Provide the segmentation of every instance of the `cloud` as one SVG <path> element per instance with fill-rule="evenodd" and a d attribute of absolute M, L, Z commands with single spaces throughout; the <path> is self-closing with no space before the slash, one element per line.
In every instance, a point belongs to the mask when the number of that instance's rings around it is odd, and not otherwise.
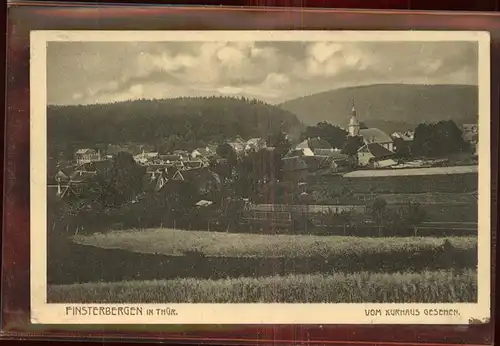
<path fill-rule="evenodd" d="M 221 95 L 240 95 L 258 98 L 271 103 L 277 103 L 292 98 L 336 88 L 348 86 L 377 83 L 477 84 L 477 47 L 475 43 L 459 42 L 250 42 L 222 42 L 160 42 L 141 43 L 113 42 L 55 42 L 48 45 L 48 102 L 58 104 L 92 103 L 141 98 L 160 98 L 186 96 Z"/>
<path fill-rule="evenodd" d="M 231 95 L 238 94 L 242 92 L 242 89 L 237 87 L 225 86 L 224 87 L 218 88 L 217 91 L 222 94 L 227 94 Z"/>

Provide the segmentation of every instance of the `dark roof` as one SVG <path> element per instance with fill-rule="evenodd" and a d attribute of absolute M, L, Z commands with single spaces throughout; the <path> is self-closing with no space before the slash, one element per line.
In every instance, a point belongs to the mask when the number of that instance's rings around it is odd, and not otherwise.
<path fill-rule="evenodd" d="M 78 183 L 87 181 L 91 180 L 96 179 L 96 174 L 91 172 L 73 172 L 71 176 L 71 182 Z"/>
<path fill-rule="evenodd" d="M 174 165 L 170 164 L 158 164 L 156 165 L 150 165 L 146 166 L 146 172 L 155 172 L 165 174 L 169 178 L 171 178 L 178 170 Z"/>
<path fill-rule="evenodd" d="M 285 156 L 285 158 L 291 158 L 304 156 L 303 149 L 304 151 L 304 148 L 300 149 L 297 149 L 293 148 L 289 150 L 289 151 Z"/>
<path fill-rule="evenodd" d="M 64 180 L 69 180 L 72 175 L 74 172 L 74 168 L 72 167 L 66 167 L 62 168 L 59 168 L 56 173 L 55 176 L 55 177 L 59 177 Z"/>
<path fill-rule="evenodd" d="M 189 155 L 189 152 L 185 150 L 174 150 L 173 153 L 175 155 Z M 168 155 L 170 154 L 165 154 Z"/>
<path fill-rule="evenodd" d="M 362 129 L 361 128 L 360 133 L 364 140 L 369 143 L 389 143 L 393 142 L 392 138 L 384 132 L 381 130 L 377 128 L 369 128 L 367 129 Z"/>
<path fill-rule="evenodd" d="M 293 171 L 307 169 L 307 165 L 303 159 L 304 158 L 297 156 L 293 156 L 295 157 L 288 157 L 283 159 L 283 170 L 286 171 Z"/>
<path fill-rule="evenodd" d="M 77 155 L 89 154 L 93 154 L 98 153 L 93 149 L 86 148 L 82 149 L 78 149 L 76 152 Z"/>
<path fill-rule="evenodd" d="M 370 143 L 366 145 L 366 146 L 372 155 L 377 159 L 379 159 L 389 157 L 393 155 L 394 153 L 377 143 Z"/>
<path fill-rule="evenodd" d="M 244 143 L 238 142 L 228 142 L 227 144 L 231 146 L 236 152 L 239 152 L 244 150 Z"/>
<path fill-rule="evenodd" d="M 333 158 L 324 156 L 307 156 L 303 158 L 308 167 L 308 170 L 314 171 L 314 170 L 331 168 L 333 166 L 334 162 Z"/>
<path fill-rule="evenodd" d="M 205 167 L 201 167 L 203 168 L 192 169 L 188 170 L 180 171 L 176 174 L 180 174 L 183 178 L 184 181 L 196 181 L 200 179 L 214 179 L 217 183 L 221 183 L 219 175 L 209 169 L 210 168 Z"/>
<path fill-rule="evenodd" d="M 173 167 L 173 165 L 171 164 L 151 164 L 146 166 L 146 171 L 149 172 L 154 172 L 162 170 L 164 170 L 169 167 Z"/>
<path fill-rule="evenodd" d="M 96 161 L 88 162 L 81 164 L 74 169 L 77 169 L 89 171 L 95 171 L 101 174 L 112 168 L 112 161 L 110 160 L 102 160 L 100 161 Z"/>
<path fill-rule="evenodd" d="M 340 150 L 322 149 L 316 149 L 315 151 L 314 149 L 314 154 L 318 156 L 326 156 L 336 160 L 339 159 L 346 159 L 347 157 L 347 155 L 343 154 Z"/>
<path fill-rule="evenodd" d="M 314 151 L 314 150 L 319 149 L 331 149 L 332 147 L 329 142 L 319 137 L 315 137 L 317 138 L 313 138 L 307 139 L 302 142 L 295 147 L 298 148 L 308 148 Z"/>
<path fill-rule="evenodd" d="M 170 167 L 166 167 L 164 171 L 161 173 L 169 179 L 171 179 L 178 170 L 175 166 L 168 166 Z"/>
<path fill-rule="evenodd" d="M 93 163 L 95 167 L 99 173 L 103 173 L 108 170 L 111 169 L 113 164 L 111 160 L 104 160 L 100 161 L 94 161 Z"/>
<path fill-rule="evenodd" d="M 181 157 L 178 155 L 165 154 L 163 155 L 159 155 L 159 157 L 161 160 L 168 161 L 177 161 L 181 160 Z"/>
<path fill-rule="evenodd" d="M 189 168 L 201 168 L 203 165 L 204 164 L 200 161 L 188 161 L 184 162 L 184 165 Z"/>
<path fill-rule="evenodd" d="M 197 151 L 201 154 L 200 155 L 204 156 L 208 156 L 212 154 L 212 152 L 206 148 L 196 148 L 195 151 Z"/>
<path fill-rule="evenodd" d="M 283 159 L 283 170 L 288 171 L 304 170 L 315 171 L 322 169 L 329 169 L 337 167 L 338 160 L 332 157 L 324 156 L 303 156 L 301 157 L 292 157 Z"/>

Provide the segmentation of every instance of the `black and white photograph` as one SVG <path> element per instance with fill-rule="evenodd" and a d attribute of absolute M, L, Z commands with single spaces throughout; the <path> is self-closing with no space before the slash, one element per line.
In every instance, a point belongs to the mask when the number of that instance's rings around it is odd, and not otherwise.
<path fill-rule="evenodd" d="M 31 92 L 31 211 L 32 311 L 37 322 L 79 323 L 127 321 L 137 323 L 239 323 L 444 323 L 468 323 L 470 318 L 488 318 L 490 293 L 490 143 L 489 36 L 479 32 L 274 31 L 214 32 L 39 32 L 32 33 Z"/>

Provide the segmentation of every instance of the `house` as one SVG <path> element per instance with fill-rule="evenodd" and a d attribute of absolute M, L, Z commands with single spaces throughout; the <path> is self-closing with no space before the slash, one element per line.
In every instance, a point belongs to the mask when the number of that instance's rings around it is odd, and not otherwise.
<path fill-rule="evenodd" d="M 201 167 L 203 168 L 179 171 L 175 173 L 171 180 L 175 181 L 190 182 L 194 184 L 197 189 L 199 193 L 203 194 L 216 189 L 220 189 L 221 185 L 221 180 L 218 174 L 206 167 Z"/>
<path fill-rule="evenodd" d="M 49 180 L 49 183 L 66 183 L 71 180 L 72 177 L 74 173 L 74 171 L 69 167 L 62 168 L 58 167 L 56 172 L 54 175 L 54 180 L 52 181 Z"/>
<path fill-rule="evenodd" d="M 464 140 L 470 143 L 476 143 L 478 139 L 479 132 L 479 128 L 477 124 L 463 124 L 462 129 L 462 136 Z"/>
<path fill-rule="evenodd" d="M 380 129 L 376 128 L 369 128 L 365 129 L 360 129 L 360 136 L 362 136 L 365 144 L 370 144 L 375 143 L 380 145 L 390 151 L 394 151 L 394 143 L 392 138 Z"/>
<path fill-rule="evenodd" d="M 295 149 L 308 149 L 313 152 L 318 149 L 333 149 L 329 142 L 319 137 L 314 137 L 316 138 L 309 138 L 303 141 L 297 145 L 296 144 Z"/>
<path fill-rule="evenodd" d="M 364 145 L 359 149 L 357 154 L 358 158 L 358 165 L 362 167 L 370 166 L 378 168 L 387 167 L 391 166 L 396 164 L 396 161 L 393 160 L 392 157 L 394 153 L 382 145 L 378 143 L 369 143 Z"/>
<path fill-rule="evenodd" d="M 212 151 L 208 146 L 204 148 L 197 148 L 192 151 L 190 156 L 191 156 L 192 159 L 207 159 L 215 155 L 215 152 L 212 152 Z"/>
<path fill-rule="evenodd" d="M 167 164 L 171 163 L 173 164 L 177 164 L 184 161 L 182 156 L 181 155 L 173 154 L 160 154 L 159 156 L 159 160 L 157 160 L 161 163 Z"/>
<path fill-rule="evenodd" d="M 80 191 L 81 190 L 76 188 L 75 184 L 68 182 L 67 183 L 54 185 L 48 185 L 47 187 L 48 197 L 54 195 L 62 199 L 64 198 L 73 197 L 79 196 Z"/>
<path fill-rule="evenodd" d="M 176 173 L 178 169 L 172 164 L 151 164 L 146 167 L 146 176 L 147 174 L 149 180 L 156 180 L 161 174 L 165 174 L 170 178 Z"/>
<path fill-rule="evenodd" d="M 82 191 L 82 186 L 86 183 L 96 178 L 100 172 L 106 173 L 106 170 L 101 170 L 94 166 L 83 168 L 82 166 L 86 166 L 95 164 L 95 162 L 87 163 L 81 166 L 74 167 L 58 167 L 56 172 L 53 177 L 48 177 L 47 186 L 53 191 L 55 191 L 55 195 L 61 198 L 64 198 L 72 196 L 78 196 Z"/>
<path fill-rule="evenodd" d="M 238 135 L 236 136 L 230 140 L 231 142 L 243 144 L 243 145 L 247 142 L 240 136 Z"/>
<path fill-rule="evenodd" d="M 462 137 L 466 142 L 470 143 L 470 144 L 474 151 L 474 155 L 478 155 L 478 146 L 479 132 L 479 128 L 478 124 L 463 124 L 462 127 Z"/>
<path fill-rule="evenodd" d="M 208 164 L 200 159 L 201 160 L 192 160 L 183 162 L 184 166 L 184 169 L 188 170 L 191 169 L 198 169 L 207 166 Z"/>
<path fill-rule="evenodd" d="M 236 156 L 240 156 L 245 153 L 244 152 L 244 147 L 242 144 L 235 142 L 227 142 L 220 144 L 217 148 L 216 153 L 217 151 L 218 156 L 228 159 L 230 157 Z"/>
<path fill-rule="evenodd" d="M 311 154 L 312 152 L 310 149 L 306 148 L 301 150 L 296 149 L 288 153 L 283 159 L 283 170 L 285 180 L 303 181 L 312 176 L 316 176 L 334 174 L 347 170 L 348 166 L 348 156 L 335 149 L 316 149 L 315 153 Z"/>
<path fill-rule="evenodd" d="M 409 142 L 414 140 L 414 131 L 407 131 L 403 132 L 394 132 L 391 136 L 392 138 L 396 138 L 401 139 L 406 142 Z"/>
<path fill-rule="evenodd" d="M 155 183 L 155 191 L 159 191 L 166 185 L 168 181 L 172 179 L 178 171 L 175 167 L 168 167 L 163 170 L 159 172 L 158 176 Z"/>
<path fill-rule="evenodd" d="M 208 144 L 207 147 L 212 153 L 216 154 L 216 149 L 217 151 L 218 144 Z"/>
<path fill-rule="evenodd" d="M 175 150 L 171 153 L 174 155 L 178 156 L 181 161 L 184 161 L 189 160 L 190 156 L 191 153 L 185 150 Z"/>
<path fill-rule="evenodd" d="M 145 190 L 153 191 L 160 191 L 163 187 L 175 174 L 178 170 L 174 165 L 170 164 L 155 164 L 153 165 L 148 165 L 146 168 L 146 172 L 143 179 L 143 185 L 145 188 Z"/>
<path fill-rule="evenodd" d="M 475 136 L 479 134 L 479 129 L 478 124 L 463 124 L 462 127 L 462 131 L 463 139 L 469 142 L 471 142 Z"/>
<path fill-rule="evenodd" d="M 314 152 L 315 156 L 322 156 L 331 157 L 337 160 L 346 159 L 347 157 L 347 155 L 342 153 L 343 152 L 339 149 L 316 149 Z"/>
<path fill-rule="evenodd" d="M 237 155 L 241 155 L 245 150 L 245 145 L 244 143 L 236 142 L 228 142 L 227 144 L 230 146 Z"/>
<path fill-rule="evenodd" d="M 84 149 L 80 149 L 76 151 L 75 156 L 76 163 L 79 164 L 86 163 L 94 161 L 100 161 L 101 159 L 101 155 L 100 151 L 97 151 L 93 149 L 86 148 Z"/>
<path fill-rule="evenodd" d="M 74 169 L 74 176 L 88 176 L 88 177 L 100 175 L 103 176 L 110 170 L 113 164 L 111 160 L 102 160 L 98 161 L 86 162 L 76 166 Z"/>
<path fill-rule="evenodd" d="M 237 155 L 241 155 L 244 154 L 245 150 L 246 141 L 241 138 L 240 136 L 236 136 L 236 137 L 228 141 L 224 144 L 221 145 L 229 145 L 232 149 Z"/>
<path fill-rule="evenodd" d="M 256 152 L 261 150 L 262 149 L 266 148 L 266 142 L 264 139 L 260 138 L 250 138 L 245 144 L 245 148 L 243 149 L 247 152 Z"/>
<path fill-rule="evenodd" d="M 311 149 L 307 148 L 294 148 L 290 150 L 285 156 L 287 158 L 302 156 L 314 156 L 314 152 Z"/>
<path fill-rule="evenodd" d="M 142 153 L 134 156 L 134 160 L 139 163 L 142 164 L 144 164 L 148 162 L 159 158 L 159 153 L 157 152 L 145 152 L 143 151 Z"/>

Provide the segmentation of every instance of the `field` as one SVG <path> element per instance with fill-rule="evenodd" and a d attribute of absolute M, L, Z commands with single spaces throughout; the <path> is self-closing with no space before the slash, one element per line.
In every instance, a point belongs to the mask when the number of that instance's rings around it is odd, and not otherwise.
<path fill-rule="evenodd" d="M 472 193 L 478 190 L 478 173 L 474 172 L 459 174 L 435 174 L 413 175 L 403 175 L 401 170 L 393 170 L 365 171 L 362 170 L 349 173 L 343 176 L 331 176 L 319 177 L 310 182 L 311 187 L 315 185 L 346 187 L 355 194 L 398 194 L 402 193 L 406 194 L 437 193 Z M 446 170 L 448 167 L 439 169 Z"/>
<path fill-rule="evenodd" d="M 193 278 L 149 281 L 133 281 L 113 283 L 95 283 L 72 285 L 50 285 L 48 289 L 48 302 L 81 303 L 246 303 L 373 303 L 379 302 L 390 303 L 413 303 L 424 302 L 428 303 L 473 302 L 477 301 L 477 271 L 470 269 L 461 271 L 426 271 L 418 273 L 395 273 L 391 274 L 362 272 L 353 274 L 336 273 L 329 275 L 297 275 L 211 280 L 202 280 Z"/>
<path fill-rule="evenodd" d="M 196 252 L 208 257 L 234 257 L 285 258 L 325 257 L 354 256 L 361 257 L 384 253 L 403 253 L 414 254 L 420 252 L 439 250 L 443 245 L 445 240 L 441 238 L 423 237 L 399 238 L 366 238 L 335 236 L 289 235 L 242 234 L 215 232 L 175 230 L 171 229 L 148 229 L 144 230 L 115 231 L 90 235 L 79 235 L 73 237 L 73 241 L 78 244 L 93 246 L 106 249 L 120 249 L 134 252 L 175 256 L 183 256 L 189 253 Z M 447 240 L 453 248 L 460 251 L 466 251 L 474 249 L 477 245 L 477 237 L 452 237 Z"/>
<path fill-rule="evenodd" d="M 478 165 L 473 165 L 471 166 L 459 166 L 441 167 L 419 168 L 388 169 L 370 170 L 359 170 L 351 172 L 344 174 L 344 177 L 349 178 L 376 177 L 384 177 L 407 176 L 416 176 L 439 175 L 464 174 L 478 173 Z"/>
<path fill-rule="evenodd" d="M 69 238 L 55 234 L 49 238 L 49 255 L 47 265 L 48 302 L 61 303 L 274 303 L 452 303 L 477 301 L 477 171 L 463 174 L 447 174 L 383 177 L 372 176 L 363 178 L 334 176 L 314 181 L 310 188 L 333 187 L 342 196 L 342 188 L 347 187 L 350 199 L 358 199 L 359 195 L 377 196 L 388 201 L 387 209 L 397 209 L 411 200 L 419 201 L 428 215 L 418 231 L 419 237 L 373 237 L 373 226 L 359 222 L 352 230 L 351 237 L 332 234 L 348 234 L 341 224 L 338 228 L 343 232 L 336 232 L 335 227 L 307 227 L 307 234 L 298 234 L 301 230 L 291 229 L 285 234 L 279 234 L 271 228 L 245 230 L 236 226 L 228 232 L 200 231 L 160 228 L 109 230 L 102 233 L 80 233 Z"/>
<path fill-rule="evenodd" d="M 309 303 L 428 302 L 471 302 L 477 300 L 477 237 L 390 237 L 386 238 L 298 235 L 275 235 L 158 229 L 143 229 L 73 236 L 68 245 L 53 244 L 48 263 L 48 298 L 49 302 L 128 303 L 188 302 L 201 303 L 251 303 L 256 302 Z"/>

